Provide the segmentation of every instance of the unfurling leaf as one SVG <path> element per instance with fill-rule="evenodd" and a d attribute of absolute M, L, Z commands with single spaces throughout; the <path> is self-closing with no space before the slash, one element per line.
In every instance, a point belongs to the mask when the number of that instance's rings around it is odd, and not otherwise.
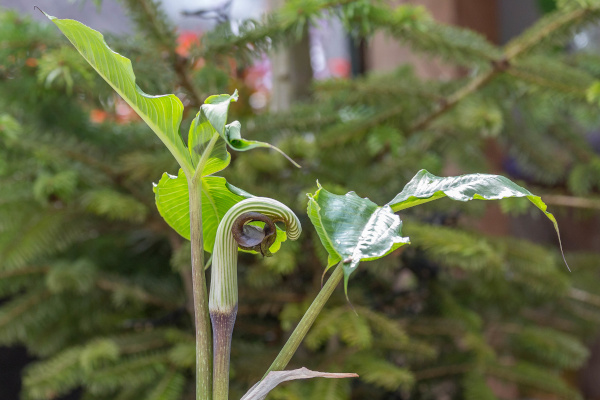
<path fill-rule="evenodd" d="M 296 166 L 300 166 L 278 148 L 268 143 L 244 139 L 241 135 L 241 125 L 239 121 L 234 121 L 230 124 L 226 124 L 230 103 L 238 100 L 238 95 L 237 90 L 232 95 L 224 94 L 210 96 L 205 101 L 197 115 L 190 129 L 189 141 L 188 144 L 194 164 L 196 165 L 205 147 L 215 133 L 221 136 L 215 147 L 220 146 L 225 147 L 225 143 L 234 150 L 241 151 L 246 151 L 255 148 L 261 147 L 272 148 L 280 153 Z M 229 155 L 224 147 L 219 154 L 223 164 L 220 169 L 225 168 L 229 162 Z M 203 172 L 203 175 L 208 175 L 215 172 L 206 171 L 208 164 Z"/>
<path fill-rule="evenodd" d="M 271 390 L 272 390 L 278 385 L 283 382 L 294 380 L 316 378 L 320 377 L 327 378 L 349 378 L 358 377 L 358 375 L 354 373 L 330 373 L 313 371 L 303 367 L 299 369 L 286 371 L 271 371 L 266 377 L 251 388 L 240 400 L 263 400 Z"/>
<path fill-rule="evenodd" d="M 188 145 L 194 168 L 198 168 L 198 164 L 204 155 L 205 159 L 203 165 L 202 171 L 198 171 L 203 176 L 208 176 L 224 169 L 229 165 L 231 158 L 224 140 L 219 135 L 215 138 L 216 140 L 213 145 L 208 154 L 204 154 L 208 149 L 209 145 L 217 133 L 201 110 L 197 114 L 190 127 L 188 138 Z"/>

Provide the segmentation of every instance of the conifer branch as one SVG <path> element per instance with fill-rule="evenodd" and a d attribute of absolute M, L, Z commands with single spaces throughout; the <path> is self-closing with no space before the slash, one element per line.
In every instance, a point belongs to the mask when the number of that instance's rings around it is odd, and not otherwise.
<path fill-rule="evenodd" d="M 425 129 L 436 119 L 452 109 L 461 101 L 468 96 L 478 91 L 484 87 L 495 77 L 500 73 L 506 71 L 510 71 L 512 61 L 531 50 L 547 37 L 566 26 L 570 26 L 590 13 L 593 9 L 585 8 L 581 8 L 569 12 L 561 16 L 554 21 L 533 34 L 527 36 L 523 39 L 519 38 L 506 47 L 503 58 L 491 61 L 492 69 L 475 77 L 464 86 L 458 89 L 430 113 L 426 115 L 419 120 L 409 129 L 409 133 L 411 133 Z"/>
<path fill-rule="evenodd" d="M 168 21 L 165 15 L 159 8 L 158 4 L 151 0 L 124 0 L 123 2 L 130 11 L 140 30 L 147 33 L 149 37 L 154 38 L 155 42 L 164 50 L 168 53 L 171 66 L 176 74 L 180 85 L 186 90 L 191 97 L 193 106 L 198 107 L 203 103 L 203 97 L 195 86 L 189 73 L 189 60 L 176 52 L 177 44 L 177 35 L 174 27 Z"/>
<path fill-rule="evenodd" d="M 20 276 L 38 274 L 42 274 L 47 273 L 50 269 L 50 267 L 44 266 L 33 266 L 31 267 L 21 268 L 12 270 L 4 271 L 0 271 L 0 279 L 4 279 L 9 278 Z"/>
<path fill-rule="evenodd" d="M 478 91 L 487 84 L 505 68 L 498 65 L 498 66 L 489 71 L 476 76 L 465 85 L 456 91 L 447 98 L 439 102 L 439 105 L 430 113 L 423 117 L 409 128 L 409 134 L 425 129 L 435 120 L 447 112 L 451 110 L 461 101 L 468 96 Z"/>
<path fill-rule="evenodd" d="M 1 316 L 0 321 L 0 328 L 2 328 L 7 324 L 11 323 L 12 320 L 18 316 L 21 315 L 33 307 L 42 302 L 51 296 L 51 292 L 48 290 L 43 290 L 36 293 L 28 293 L 28 298 L 20 304 L 13 308 L 8 310 L 9 312 Z"/>
<path fill-rule="evenodd" d="M 215 35 L 209 36 L 203 41 L 203 45 L 197 55 L 204 58 L 232 53 L 242 53 L 252 48 L 259 50 L 267 50 L 268 46 L 273 46 L 283 39 L 290 36 L 284 34 L 301 18 L 306 19 L 318 16 L 325 10 L 334 8 L 354 2 L 356 0 L 323 0 L 316 7 L 312 3 L 310 11 L 298 9 L 297 14 L 298 19 L 292 19 L 280 10 L 274 12 L 267 20 L 262 23 L 257 24 L 250 29 L 241 32 L 237 35 L 232 35 L 225 38 Z"/>
<path fill-rule="evenodd" d="M 455 365 L 450 365 L 438 367 L 431 368 L 414 372 L 415 380 L 421 380 L 432 379 L 444 376 L 459 374 L 465 373 L 473 369 L 473 364 L 457 364 Z"/>
<path fill-rule="evenodd" d="M 600 296 L 585 291 L 580 289 L 575 288 L 571 288 L 568 293 L 568 297 L 572 299 L 600 308 Z"/>
<path fill-rule="evenodd" d="M 544 195 L 544 200 L 548 205 L 552 205 L 568 207 L 574 208 L 595 209 L 600 209 L 600 199 L 595 199 L 562 195 Z"/>
<path fill-rule="evenodd" d="M 145 303 L 168 309 L 177 309 L 181 305 L 167 301 L 159 297 L 155 296 L 141 288 L 133 285 L 119 282 L 105 278 L 99 278 L 96 282 L 97 287 L 104 291 L 115 292 L 125 290 L 139 300 Z"/>

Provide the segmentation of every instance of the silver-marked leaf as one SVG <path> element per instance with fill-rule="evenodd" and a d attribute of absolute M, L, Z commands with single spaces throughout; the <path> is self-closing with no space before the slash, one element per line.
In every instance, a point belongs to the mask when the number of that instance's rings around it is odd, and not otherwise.
<path fill-rule="evenodd" d="M 557 234 L 561 251 L 564 258 L 558 225 L 556 219 L 547 209 L 547 205 L 542 201 L 541 197 L 537 196 L 503 176 L 486 174 L 471 174 L 454 177 L 438 177 L 425 170 L 421 170 L 415 176 L 394 199 L 387 204 L 395 212 L 445 197 L 460 201 L 467 201 L 476 199 L 483 200 L 496 200 L 513 197 L 525 197 L 545 214 L 553 224 Z"/>
<path fill-rule="evenodd" d="M 179 134 L 179 130 L 184 106 L 174 94 L 153 96 L 145 93 L 137 86 L 135 77 L 130 60 L 115 52 L 108 47 L 102 34 L 77 21 L 68 19 L 59 19 L 45 14 L 56 25 L 88 62 L 102 77 L 137 113 L 155 133 L 167 147 L 182 168 L 188 173 L 194 172 L 189 153 Z"/>
<path fill-rule="evenodd" d="M 272 371 L 263 379 L 252 387 L 240 400 L 264 400 L 268 393 L 281 383 L 294 380 L 318 378 L 318 377 L 327 378 L 333 378 L 337 379 L 358 377 L 358 375 L 354 373 L 330 373 L 313 371 L 304 367 L 296 370 L 280 371 Z"/>
<path fill-rule="evenodd" d="M 205 156 L 206 158 L 203 169 L 201 172 L 202 176 L 208 176 L 224 169 L 229 165 L 231 158 L 224 140 L 217 132 L 210 123 L 201 109 L 197 114 L 190 127 L 188 138 L 188 146 L 194 167 L 196 168 L 203 155 L 214 136 L 218 135 L 214 144 L 209 154 Z"/>
<path fill-rule="evenodd" d="M 328 253 L 328 268 L 343 260 L 346 290 L 349 276 L 361 261 L 368 261 L 380 258 L 388 254 L 403 245 L 409 243 L 409 239 L 401 235 L 402 223 L 399 216 L 395 215 L 388 205 L 381 207 L 368 199 L 357 196 L 354 192 L 350 192 L 345 195 L 335 195 L 320 187 L 314 195 L 309 194 L 308 215 Z"/>
<path fill-rule="evenodd" d="M 229 184 L 223 177 L 208 176 L 202 178 L 202 219 L 204 246 L 205 251 L 212 253 L 218 226 L 225 213 L 234 205 L 245 198 L 255 197 Z M 154 185 L 155 199 L 158 211 L 167 223 L 184 238 L 190 240 L 190 223 L 188 181 L 180 169 L 176 177 L 165 172 L 158 183 Z M 271 253 L 275 253 L 279 250 L 281 243 L 287 239 L 287 235 L 278 228 L 276 240 L 269 249 Z"/>

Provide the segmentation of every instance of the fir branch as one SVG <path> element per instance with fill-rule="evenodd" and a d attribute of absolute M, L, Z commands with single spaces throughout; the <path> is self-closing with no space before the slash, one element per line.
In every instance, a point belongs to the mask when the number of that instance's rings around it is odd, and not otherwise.
<path fill-rule="evenodd" d="M 2 311 L 0 314 L 0 329 L 12 322 L 16 318 L 27 312 L 29 310 L 42 302 L 51 296 L 51 292 L 47 290 L 42 290 L 40 291 L 35 291 L 31 292 L 26 295 L 12 301 L 2 307 Z"/>
<path fill-rule="evenodd" d="M 450 375 L 463 374 L 472 370 L 474 365 L 471 362 L 466 364 L 458 364 L 442 366 L 435 367 L 417 371 L 414 372 L 415 379 L 419 381 L 424 380 L 431 379 L 435 379 L 441 377 Z"/>
<path fill-rule="evenodd" d="M 600 199 L 592 198 L 577 197 L 564 195 L 552 195 L 544 195 L 544 202 L 549 205 L 553 205 L 567 207 L 572 208 L 595 209 L 600 209 Z"/>
<path fill-rule="evenodd" d="M 140 30 L 152 37 L 159 46 L 168 53 L 171 66 L 175 72 L 181 86 L 190 94 L 194 107 L 199 107 L 203 102 L 203 97 L 193 83 L 192 79 L 189 74 L 190 64 L 190 60 L 176 53 L 177 43 L 177 38 L 175 29 L 169 22 L 160 8 L 158 3 L 153 0 L 123 0 L 124 5 L 129 9 Z"/>
<path fill-rule="evenodd" d="M 568 294 L 568 298 L 581 302 L 600 308 L 600 296 L 585 291 L 580 289 L 574 288 L 570 288 Z"/>
<path fill-rule="evenodd" d="M 595 9 L 582 8 L 563 13 L 559 13 L 549 22 L 540 23 L 541 27 L 532 28 L 532 30 L 507 45 L 505 49 L 503 58 L 491 62 L 492 67 L 489 71 L 481 73 L 475 77 L 464 86 L 458 89 L 445 100 L 438 105 L 433 111 L 419 119 L 409 130 L 410 134 L 425 129 L 434 121 L 442 115 L 451 110 L 461 101 L 468 96 L 478 91 L 492 81 L 499 73 L 510 70 L 512 62 L 519 57 L 535 48 L 538 44 L 546 38 L 566 27 L 572 27 L 575 23 L 580 22 L 584 17 L 588 17 L 596 11 Z"/>
<path fill-rule="evenodd" d="M 592 18 L 597 16 L 597 14 L 600 10 L 600 6 L 590 7 L 586 6 L 565 11 L 558 11 L 542 19 L 524 33 L 510 42 L 505 47 L 505 56 L 508 60 L 512 60 L 522 55 L 535 49 L 542 44 L 548 39 L 572 29 L 578 25 L 587 22 Z"/>
<path fill-rule="evenodd" d="M 0 271 L 0 279 L 4 279 L 21 276 L 25 275 L 42 274 L 47 273 L 51 268 L 47 266 L 32 266 L 30 267 L 24 267 L 17 269 L 4 271 Z"/>
<path fill-rule="evenodd" d="M 240 54 L 249 51 L 266 51 L 271 47 L 288 38 L 291 28 L 300 21 L 305 21 L 319 16 L 326 10 L 354 2 L 356 0 L 318 0 L 311 3 L 307 10 L 303 9 L 295 9 L 296 15 L 292 16 L 290 12 L 291 7 L 280 9 L 271 14 L 268 19 L 260 23 L 252 21 L 247 29 L 242 26 L 241 32 L 236 35 L 217 30 L 212 34 L 208 34 L 203 40 L 202 47 L 196 56 L 208 59 L 217 55 Z"/>
<path fill-rule="evenodd" d="M 487 72 L 478 75 L 471 80 L 464 86 L 459 89 L 445 99 L 439 102 L 436 108 L 430 113 L 424 116 L 415 123 L 409 128 L 409 134 L 426 129 L 431 123 L 442 115 L 451 110 L 466 97 L 478 91 L 492 80 L 496 76 L 506 68 L 508 65 L 502 62 L 495 65 L 493 69 Z"/>
<path fill-rule="evenodd" d="M 124 283 L 105 278 L 100 278 L 96 280 L 96 286 L 102 290 L 110 292 L 118 292 L 125 291 L 137 299 L 145 303 L 168 309 L 176 309 L 180 307 L 180 304 L 175 303 L 165 300 L 150 293 L 138 286 L 135 286 L 129 283 Z"/>

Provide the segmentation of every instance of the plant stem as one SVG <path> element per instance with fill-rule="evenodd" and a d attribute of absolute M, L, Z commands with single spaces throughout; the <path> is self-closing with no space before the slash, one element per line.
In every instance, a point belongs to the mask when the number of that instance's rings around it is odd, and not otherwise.
<path fill-rule="evenodd" d="M 210 312 L 210 318 L 212 322 L 213 330 L 214 370 L 213 368 L 213 400 L 228 400 L 230 360 L 231 346 L 231 341 L 237 313 L 237 306 L 231 313 Z"/>
<path fill-rule="evenodd" d="M 320 291 L 317 296 L 308 309 L 284 346 L 274 361 L 265 374 L 265 377 L 269 372 L 283 370 L 289 362 L 328 300 L 336 287 L 342 280 L 343 274 L 342 261 L 337 266 L 332 274 Z"/>
<path fill-rule="evenodd" d="M 190 232 L 192 267 L 196 342 L 196 400 L 212 400 L 212 356 L 211 327 L 208 309 L 208 297 L 204 267 L 204 251 L 202 230 L 201 199 L 201 179 L 196 182 L 189 178 L 188 182 L 189 188 Z"/>

